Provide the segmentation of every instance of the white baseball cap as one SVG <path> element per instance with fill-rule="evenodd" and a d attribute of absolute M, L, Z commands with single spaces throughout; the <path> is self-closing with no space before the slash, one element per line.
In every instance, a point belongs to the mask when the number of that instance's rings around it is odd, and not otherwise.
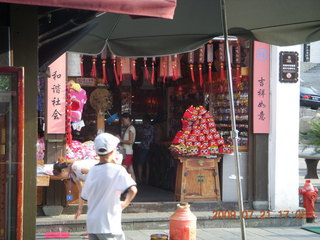
<path fill-rule="evenodd" d="M 95 138 L 94 142 L 96 153 L 99 155 L 106 155 L 116 149 L 116 148 L 120 141 L 118 138 L 111 134 L 107 133 L 101 133 Z"/>

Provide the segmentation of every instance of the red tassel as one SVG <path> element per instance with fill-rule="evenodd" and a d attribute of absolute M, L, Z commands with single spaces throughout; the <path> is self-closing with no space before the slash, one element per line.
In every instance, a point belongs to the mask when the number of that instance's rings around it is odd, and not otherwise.
<path fill-rule="evenodd" d="M 136 60 L 134 59 L 132 59 L 132 70 L 131 68 L 132 76 L 133 80 L 137 80 L 138 79 L 136 73 Z"/>
<path fill-rule="evenodd" d="M 235 76 L 236 74 L 235 79 L 236 87 L 238 90 L 239 85 L 241 81 L 241 80 L 240 65 L 236 65 L 236 72 Z"/>
<path fill-rule="evenodd" d="M 156 61 L 152 60 L 152 69 L 151 80 L 151 84 L 154 85 L 155 81 L 155 67 L 154 66 L 155 62 Z"/>
<path fill-rule="evenodd" d="M 193 64 L 191 64 L 189 65 L 190 69 L 191 77 L 193 83 L 195 83 L 195 78 L 194 73 Z"/>
<path fill-rule="evenodd" d="M 96 64 L 96 60 L 97 62 L 96 56 L 93 56 L 92 59 L 92 67 L 90 75 L 92 77 L 96 77 L 97 75 Z"/>
<path fill-rule="evenodd" d="M 120 62 L 119 75 L 119 83 L 121 83 L 123 78 L 122 70 L 123 64 L 122 60 L 120 58 Z"/>
<path fill-rule="evenodd" d="M 80 55 L 80 63 L 81 77 L 84 77 L 84 68 L 83 64 L 84 58 L 83 60 L 83 55 Z"/>
<path fill-rule="evenodd" d="M 220 64 L 220 79 L 221 81 L 225 81 L 226 80 L 225 75 L 224 68 L 224 64 L 222 61 Z"/>
<path fill-rule="evenodd" d="M 204 86 L 203 85 L 203 79 L 202 68 L 202 64 L 199 64 L 199 77 L 200 87 Z"/>
<path fill-rule="evenodd" d="M 105 84 L 107 83 L 107 77 L 106 64 L 106 60 L 102 60 L 102 68 L 103 74 L 102 83 Z"/>
<path fill-rule="evenodd" d="M 119 85 L 120 83 L 119 82 L 116 66 L 116 59 L 114 59 L 113 62 L 114 76 L 115 76 L 116 84 Z"/>
<path fill-rule="evenodd" d="M 213 80 L 212 79 L 212 63 L 208 63 L 208 82 L 211 84 Z"/>
<path fill-rule="evenodd" d="M 163 73 L 164 73 L 162 81 L 165 85 L 166 82 L 167 70 L 167 65 L 165 64 L 163 64 Z"/>
<path fill-rule="evenodd" d="M 174 55 L 172 63 L 172 68 L 173 80 L 177 80 L 178 78 L 177 62 L 177 55 Z"/>
<path fill-rule="evenodd" d="M 144 77 L 147 81 L 149 78 L 149 72 L 147 68 L 147 61 L 145 58 L 144 63 Z"/>

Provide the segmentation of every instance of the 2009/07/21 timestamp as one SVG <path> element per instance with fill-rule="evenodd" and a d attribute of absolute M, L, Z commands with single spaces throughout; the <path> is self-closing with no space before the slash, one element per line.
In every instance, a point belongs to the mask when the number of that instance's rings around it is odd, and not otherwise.
<path fill-rule="evenodd" d="M 254 219 L 252 218 L 259 219 L 267 219 L 271 217 L 271 212 L 272 211 L 266 211 L 262 210 L 262 211 L 245 210 L 240 214 L 242 214 L 242 218 L 247 219 Z M 276 215 L 273 216 L 277 216 L 278 213 L 280 218 L 289 218 L 305 219 L 306 217 L 306 211 L 304 210 L 300 210 L 294 211 L 282 210 L 284 211 L 272 212 L 272 213 Z M 221 211 L 212 211 L 213 214 L 212 219 L 235 219 L 240 217 L 239 215 L 239 211 L 231 210 L 232 211 L 226 210 L 222 210 L 224 211 L 219 210 Z"/>

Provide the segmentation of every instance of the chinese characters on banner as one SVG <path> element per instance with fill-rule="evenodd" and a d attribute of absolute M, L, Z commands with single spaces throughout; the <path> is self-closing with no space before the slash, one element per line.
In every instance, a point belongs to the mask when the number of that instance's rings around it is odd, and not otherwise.
<path fill-rule="evenodd" d="M 51 77 L 48 78 L 47 89 L 47 125 L 46 129 L 48 134 L 65 134 L 66 110 L 65 111 L 66 105 L 66 54 L 65 53 L 49 66 L 50 70 Z"/>
<path fill-rule="evenodd" d="M 269 44 L 267 44 L 255 41 L 254 44 L 254 49 L 253 82 L 253 133 L 269 133 L 270 116 L 270 98 L 269 94 L 270 88 L 270 52 L 269 54 L 270 48 Z"/>

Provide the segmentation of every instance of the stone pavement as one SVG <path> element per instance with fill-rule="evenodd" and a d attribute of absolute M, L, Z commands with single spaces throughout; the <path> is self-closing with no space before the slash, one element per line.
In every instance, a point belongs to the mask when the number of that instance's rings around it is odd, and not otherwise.
<path fill-rule="evenodd" d="M 304 230 L 299 227 L 293 227 L 281 228 L 275 227 L 277 228 L 246 228 L 246 234 L 247 240 L 312 240 L 320 240 L 320 235 Z M 206 229 L 197 229 L 197 240 L 241 240 L 241 232 L 240 228 L 210 228 Z M 133 231 L 125 231 L 126 240 L 150 240 L 150 235 L 158 233 L 164 234 L 168 234 L 168 231 L 158 230 L 137 230 Z M 75 239 L 73 240 L 87 239 L 83 233 L 72 233 L 69 238 L 51 238 L 51 240 L 55 240 L 60 239 L 60 240 Z M 37 234 L 36 240 L 45 239 L 43 234 Z"/>

